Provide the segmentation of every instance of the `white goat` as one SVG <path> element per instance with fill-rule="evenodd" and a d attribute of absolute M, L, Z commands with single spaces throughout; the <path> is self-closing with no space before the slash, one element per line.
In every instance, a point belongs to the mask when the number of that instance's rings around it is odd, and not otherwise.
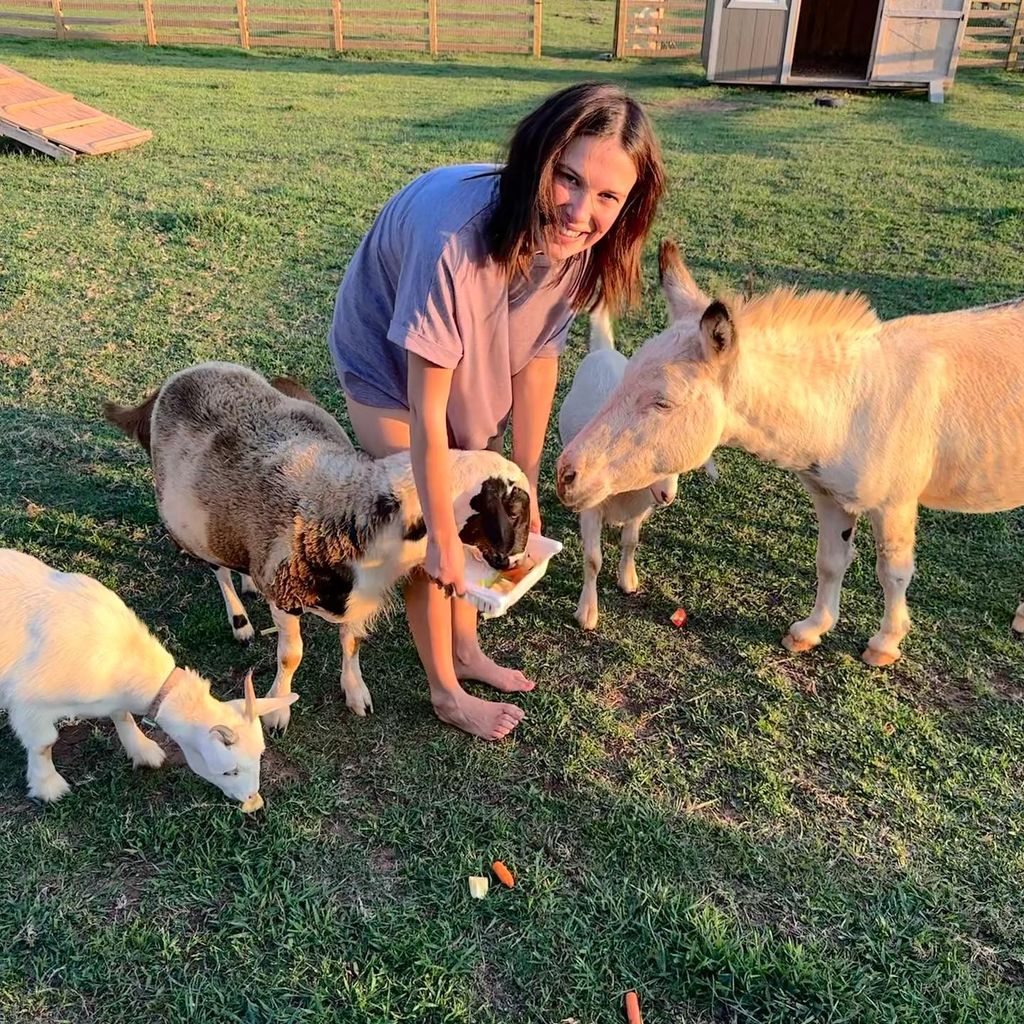
<path fill-rule="evenodd" d="M 655 507 L 671 504 L 677 493 L 678 475 L 671 475 L 658 480 L 648 487 L 615 494 L 605 498 L 601 503 L 580 513 L 580 531 L 584 553 L 583 584 L 575 616 L 582 628 L 590 630 L 596 627 L 599 616 L 596 581 L 602 564 L 601 536 L 604 523 L 621 527 L 621 548 L 617 579 L 619 588 L 626 594 L 635 593 L 639 586 L 635 560 L 641 526 Z M 606 307 L 602 304 L 592 311 L 590 318 L 589 353 L 578 366 L 570 390 L 560 408 L 558 420 L 560 438 L 563 446 L 567 445 L 598 411 L 621 380 L 628 362 L 625 356 L 615 350 L 611 320 Z"/>
<path fill-rule="evenodd" d="M 29 796 L 45 801 L 57 801 L 69 791 L 69 784 L 54 768 L 51 749 L 58 736 L 56 722 L 67 717 L 110 717 L 134 766 L 159 767 L 165 759 L 161 747 L 142 733 L 132 715 L 148 715 L 180 746 L 191 769 L 252 812 L 260 807 L 260 760 L 264 746 L 260 715 L 288 706 L 297 696 L 256 700 L 250 675 L 246 676 L 245 699 L 222 703 L 210 695 L 208 682 L 192 670 L 175 667 L 174 659 L 114 593 L 89 576 L 56 571 L 37 559 L 15 550 L 0 550 L 0 604 L 5 624 L 0 633 L 0 707 L 7 709 L 10 724 L 27 751 Z"/>
<path fill-rule="evenodd" d="M 278 631 L 278 668 L 270 696 L 285 696 L 303 653 L 299 616 L 307 610 L 339 626 L 342 653 L 341 681 L 348 706 L 359 716 L 373 709 L 359 664 L 359 644 L 395 583 L 425 561 L 426 531 L 407 450 L 378 460 L 356 451 L 340 424 L 295 382 L 278 379 L 272 384 L 252 370 L 235 364 L 210 362 L 176 373 L 134 410 L 107 403 L 105 417 L 150 451 L 158 509 L 165 527 L 181 548 L 214 565 L 236 638 L 249 623 L 230 578 L 231 569 L 246 575 L 267 600 Z M 522 470 L 495 452 L 451 452 L 452 501 L 462 541 L 476 546 L 492 567 L 505 570 L 525 549 L 529 531 L 530 489 Z M 291 710 L 283 705 L 265 718 L 267 727 L 285 729 Z"/>

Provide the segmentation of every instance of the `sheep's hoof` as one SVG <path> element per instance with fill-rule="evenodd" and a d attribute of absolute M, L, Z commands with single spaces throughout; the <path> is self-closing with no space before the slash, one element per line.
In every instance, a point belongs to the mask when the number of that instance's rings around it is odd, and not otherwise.
<path fill-rule="evenodd" d="M 869 647 L 861 655 L 862 660 L 868 665 L 874 667 L 887 667 L 893 664 L 898 660 L 900 656 L 899 652 L 894 654 L 887 652 L 877 651 Z"/>
<path fill-rule="evenodd" d="M 792 653 L 798 654 L 805 653 L 818 645 L 818 641 L 814 641 L 798 638 L 789 632 L 781 641 L 783 646 Z"/>
<path fill-rule="evenodd" d="M 67 781 L 58 773 L 54 773 L 32 784 L 28 792 L 28 797 L 44 802 L 55 802 L 59 800 L 69 792 L 71 788 Z"/>

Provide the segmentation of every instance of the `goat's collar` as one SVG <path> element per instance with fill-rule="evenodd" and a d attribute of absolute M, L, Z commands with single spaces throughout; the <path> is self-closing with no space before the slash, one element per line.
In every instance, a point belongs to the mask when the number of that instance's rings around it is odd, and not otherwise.
<path fill-rule="evenodd" d="M 184 678 L 184 674 L 181 669 L 175 666 L 164 681 L 148 707 L 145 717 L 155 722 L 162 705 L 165 700 Z"/>

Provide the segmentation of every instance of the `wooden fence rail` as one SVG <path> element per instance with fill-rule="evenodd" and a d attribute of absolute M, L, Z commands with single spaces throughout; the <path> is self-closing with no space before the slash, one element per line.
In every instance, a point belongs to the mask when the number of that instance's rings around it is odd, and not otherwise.
<path fill-rule="evenodd" d="M 294 0 L 286 6 L 281 0 L 11 0 L 0 0 L 0 36 L 43 37 L 162 44 L 232 45 L 245 48 L 290 47 L 342 50 L 389 49 L 420 50 L 431 53 L 465 51 L 540 54 L 542 0 L 305 0 Z"/>
<path fill-rule="evenodd" d="M 1008 70 L 1024 70 L 1024 2 L 991 2 L 987 0 L 973 0 L 961 48 L 959 67 L 1002 67 Z"/>

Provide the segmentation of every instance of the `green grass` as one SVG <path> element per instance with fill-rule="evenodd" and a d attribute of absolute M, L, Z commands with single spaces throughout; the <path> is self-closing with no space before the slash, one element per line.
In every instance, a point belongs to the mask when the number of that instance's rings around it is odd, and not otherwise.
<path fill-rule="evenodd" d="M 792 479 L 741 454 L 721 453 L 721 482 L 686 479 L 678 503 L 647 524 L 639 558 L 642 592 L 630 600 L 615 591 L 608 545 L 599 631 L 583 636 L 572 618 L 581 572 L 574 522 L 544 485 L 547 530 L 567 544 L 545 581 L 505 619 L 483 625 L 485 646 L 540 680 L 514 739 L 494 746 L 471 742 L 436 722 L 402 616 L 380 623 L 362 661 L 378 713 L 358 721 L 340 699 L 335 631 L 309 618 L 292 728 L 266 753 L 267 814 L 248 820 L 181 766 L 133 774 L 106 724 L 66 728 L 56 759 L 75 789 L 59 806 L 40 808 L 24 800 L 23 752 L 8 729 L 0 732 L 0 1018 L 5 1022 L 450 1022 L 454 1024 L 608 1024 L 622 1020 L 621 993 L 636 987 L 649 1022 L 1018 1022 L 1024 1014 L 1023 655 L 1008 626 L 1021 595 L 1024 536 L 1019 513 L 975 518 L 924 513 L 911 606 L 915 627 L 894 670 L 871 671 L 856 658 L 882 611 L 868 538 L 848 576 L 841 623 L 813 655 L 791 658 L 777 640 L 813 601 L 814 527 L 810 505 Z M 588 77 L 620 81 L 645 102 L 658 125 L 673 183 L 655 234 L 677 236 L 702 284 L 738 287 L 751 269 L 761 283 L 863 288 L 885 316 L 999 300 L 1024 293 L 1024 77 L 964 73 L 944 107 L 916 95 L 850 94 L 843 109 L 814 108 L 809 93 L 712 88 L 695 65 L 585 60 L 609 46 L 566 25 L 561 58 L 412 60 L 0 42 L 0 60 L 156 133 L 139 150 L 64 166 L 0 144 L 0 540 L 115 587 L 177 655 L 231 695 L 250 664 L 264 687 L 273 676 L 273 638 L 235 647 L 211 573 L 175 554 L 157 519 L 145 456 L 101 422 L 100 401 L 136 399 L 176 368 L 214 356 L 300 377 L 336 412 L 341 405 L 324 343 L 338 280 L 358 240 L 389 193 L 437 163 L 494 158 L 514 121 L 552 89 Z M 651 241 L 648 302 L 619 326 L 626 350 L 662 324 Z M 518 887 L 471 902 L 465 881 L 500 856 L 518 873 Z M 691 612 L 684 631 L 667 623 L 678 603 Z M 584 347 L 577 329 L 562 384 Z M 257 628 L 270 624 L 266 608 L 250 601 Z"/>

